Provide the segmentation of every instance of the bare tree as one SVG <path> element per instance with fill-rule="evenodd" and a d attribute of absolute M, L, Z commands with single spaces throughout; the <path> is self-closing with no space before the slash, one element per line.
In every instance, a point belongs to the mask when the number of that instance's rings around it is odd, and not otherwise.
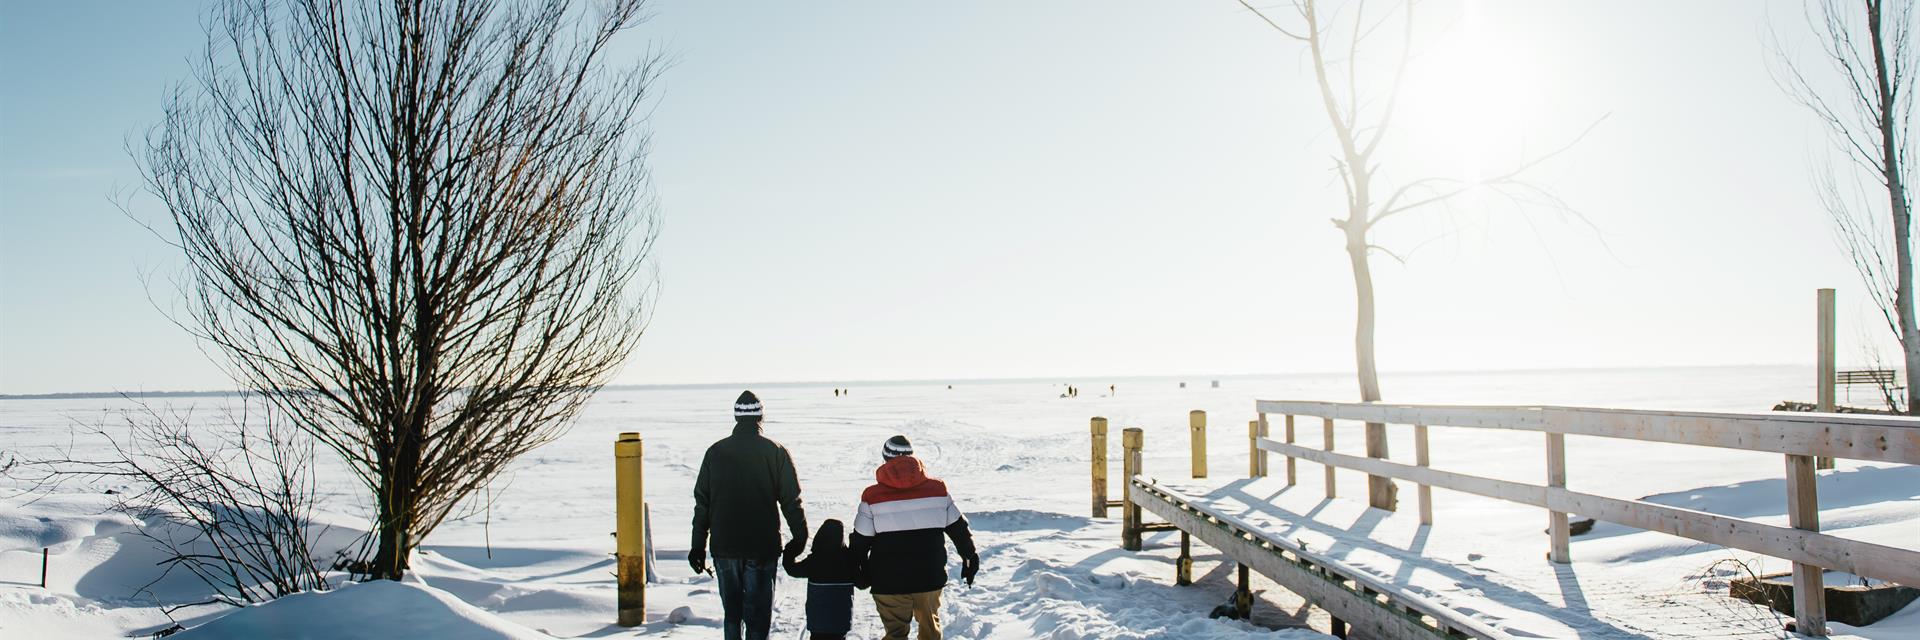
<path fill-rule="evenodd" d="M 1817 39 L 1824 70 L 1816 70 L 1792 57 L 1777 37 L 1772 40 L 1776 76 L 1788 93 L 1824 123 L 1834 146 L 1849 159 L 1846 168 L 1824 167 L 1816 171 L 1815 180 L 1823 207 L 1836 223 L 1836 235 L 1901 348 L 1908 381 L 1903 406 L 1920 408 L 1920 387 L 1911 383 L 1920 368 L 1920 320 L 1915 317 L 1909 161 L 1912 149 L 1906 133 L 1914 108 L 1914 73 L 1920 70 L 1920 43 L 1915 42 L 1916 10 L 1911 1 L 1857 0 L 1822 0 L 1809 6 L 1807 20 Z M 1885 195 L 1870 195 L 1858 181 L 1870 175 Z"/>
<path fill-rule="evenodd" d="M 1361 401 L 1372 402 L 1382 400 L 1375 355 L 1375 296 L 1370 258 L 1375 251 L 1393 255 L 1373 240 L 1372 233 L 1381 222 L 1405 213 L 1442 207 L 1457 197 L 1481 189 L 1520 204 L 1536 204 L 1571 212 L 1557 196 L 1521 179 L 1524 172 L 1571 147 L 1572 143 L 1555 151 L 1521 163 L 1505 173 L 1473 179 L 1427 177 L 1393 185 L 1383 176 L 1379 153 L 1392 128 L 1402 83 L 1412 53 L 1415 0 L 1391 4 L 1386 11 L 1368 12 L 1365 1 L 1350 4 L 1345 18 L 1314 0 L 1297 0 L 1291 3 L 1293 17 L 1284 21 L 1244 0 L 1238 2 L 1275 31 L 1306 46 L 1321 102 L 1340 148 L 1333 162 L 1342 180 L 1347 208 L 1345 217 L 1331 220 L 1344 238 L 1356 294 L 1355 359 Z M 1387 42 L 1391 61 L 1386 89 L 1370 96 L 1362 91 L 1361 52 L 1395 35 L 1398 43 Z M 1396 489 L 1390 479 L 1369 474 L 1369 503 L 1374 507 L 1391 510 L 1397 506 Z M 1385 424 L 1369 422 L 1365 428 L 1366 455 L 1376 458 L 1388 457 Z"/>
<path fill-rule="evenodd" d="M 610 0 L 585 9 L 567 0 L 222 0 L 213 9 L 206 53 L 145 142 L 142 166 L 150 189 L 170 214 L 172 238 L 187 260 L 183 325 L 224 355 L 231 376 L 282 410 L 292 423 L 344 458 L 373 495 L 377 537 L 371 569 L 375 578 L 400 579 L 414 547 L 466 497 L 492 480 L 516 457 L 560 435 L 581 406 L 627 358 L 642 332 L 649 283 L 644 268 L 657 228 L 647 167 L 644 105 L 661 57 L 649 51 L 630 64 L 613 64 L 608 49 L 618 34 L 645 20 L 644 0 Z"/>
<path fill-rule="evenodd" d="M 78 458 L 70 451 L 56 457 L 19 460 L 17 468 L 0 472 L 27 481 L 35 492 L 52 489 L 73 482 L 103 483 L 116 498 L 111 508 L 144 524 L 135 531 L 162 551 L 161 571 L 148 586 L 176 571 L 185 571 L 213 590 L 212 600 L 173 607 L 218 602 L 235 605 L 262 602 L 297 592 L 328 589 L 324 573 L 332 563 L 322 560 L 326 528 L 315 526 L 312 517 L 317 503 L 313 440 L 276 418 L 271 406 L 256 424 L 245 405 L 217 424 L 195 419 L 193 411 L 163 411 L 137 401 L 135 410 L 123 414 L 125 437 L 117 436 L 102 425 L 87 430 L 106 445 L 104 454 Z"/>

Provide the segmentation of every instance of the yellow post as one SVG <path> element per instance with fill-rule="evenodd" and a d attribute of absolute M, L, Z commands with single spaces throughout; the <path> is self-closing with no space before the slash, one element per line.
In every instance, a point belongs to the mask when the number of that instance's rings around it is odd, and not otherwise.
<path fill-rule="evenodd" d="M 1258 440 L 1260 436 L 1260 430 L 1261 420 L 1251 420 L 1249 424 L 1249 445 L 1248 478 L 1256 478 L 1262 475 L 1261 468 L 1260 451 L 1258 447 Z"/>
<path fill-rule="evenodd" d="M 1102 417 L 1092 417 L 1090 425 L 1091 435 L 1092 517 L 1101 518 L 1107 517 L 1108 513 L 1107 484 L 1107 458 L 1108 452 L 1107 435 L 1108 421 Z"/>
<path fill-rule="evenodd" d="M 1204 411 L 1194 410 L 1189 412 L 1192 455 L 1192 478 L 1207 478 L 1206 437 L 1206 415 Z"/>
<path fill-rule="evenodd" d="M 1130 551 L 1138 551 L 1142 549 L 1141 520 L 1141 509 L 1131 498 L 1130 486 L 1133 478 L 1141 472 L 1142 462 L 1143 430 L 1136 427 L 1123 429 L 1123 476 L 1122 486 L 1123 500 L 1122 504 L 1123 518 L 1123 548 Z"/>
<path fill-rule="evenodd" d="M 646 553 L 643 481 L 643 443 L 638 432 L 620 433 L 615 445 L 616 469 L 617 624 L 623 627 L 639 626 L 645 622 L 645 563 Z"/>

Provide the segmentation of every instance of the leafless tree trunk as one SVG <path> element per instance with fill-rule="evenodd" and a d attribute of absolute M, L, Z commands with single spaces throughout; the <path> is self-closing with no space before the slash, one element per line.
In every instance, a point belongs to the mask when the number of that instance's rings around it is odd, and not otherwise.
<path fill-rule="evenodd" d="M 1375 355 L 1375 298 L 1370 260 L 1373 251 L 1386 251 L 1370 239 L 1376 225 L 1397 214 L 1443 204 L 1468 191 L 1485 188 L 1514 199 L 1532 198 L 1567 211 L 1560 199 L 1518 178 L 1525 171 L 1571 146 L 1526 162 L 1504 174 L 1473 180 L 1425 178 L 1408 182 L 1388 192 L 1381 185 L 1381 165 L 1376 155 L 1391 128 L 1412 46 L 1415 2 L 1408 0 L 1383 13 L 1368 13 L 1364 2 L 1353 4 L 1348 18 L 1335 25 L 1334 12 L 1323 12 L 1320 1 L 1298 0 L 1291 5 L 1298 22 L 1288 26 L 1246 0 L 1238 1 L 1275 31 L 1307 46 L 1321 101 L 1341 150 L 1333 162 L 1343 181 L 1347 205 L 1346 217 L 1331 221 L 1343 234 L 1355 285 L 1356 301 L 1355 348 L 1357 381 L 1363 403 L 1382 400 Z M 1386 27 L 1394 26 L 1397 13 L 1399 43 L 1384 94 L 1368 99 L 1362 98 L 1359 52 Z M 1374 507 L 1391 510 L 1397 508 L 1396 488 L 1389 478 L 1369 475 L 1369 503 Z M 1371 458 L 1388 458 L 1385 424 L 1368 423 L 1365 428 L 1366 453 Z M 1375 197 L 1381 192 L 1390 193 L 1383 201 Z M 1344 52 L 1334 41 L 1345 39 Z"/>
<path fill-rule="evenodd" d="M 498 0 L 222 0 L 213 11 L 206 54 L 146 141 L 142 164 L 150 189 L 170 213 L 172 238 L 187 259 L 184 326 L 223 353 L 235 379 L 275 404 L 300 428 L 343 457 L 374 495 L 376 540 L 373 575 L 398 580 L 413 549 L 466 497 L 498 475 L 512 459 L 558 436 L 581 405 L 623 364 L 644 327 L 645 267 L 656 227 L 645 156 L 644 104 L 660 58 L 650 53 L 632 64 L 611 66 L 607 49 L 618 34 L 645 19 L 644 0 L 506 2 Z"/>
<path fill-rule="evenodd" d="M 1913 113 L 1913 75 L 1920 60 L 1920 43 L 1914 42 L 1916 12 L 1911 1 L 1857 0 L 1824 0 L 1809 8 L 1809 23 L 1820 44 L 1821 56 L 1831 68 L 1820 74 L 1799 64 L 1775 38 L 1776 73 L 1789 94 L 1813 112 L 1826 126 L 1833 142 L 1858 170 L 1875 178 L 1885 190 L 1886 213 L 1877 213 L 1874 198 L 1848 186 L 1857 182 L 1839 177 L 1831 166 L 1815 174 L 1824 207 L 1835 222 L 1840 241 L 1900 345 L 1908 382 L 1903 406 L 1920 409 L 1920 387 L 1913 384 L 1914 374 L 1920 371 L 1920 319 L 1915 318 L 1908 164 L 1911 149 L 1906 130 Z M 1880 225 L 1883 219 L 1889 221 L 1891 230 Z"/>

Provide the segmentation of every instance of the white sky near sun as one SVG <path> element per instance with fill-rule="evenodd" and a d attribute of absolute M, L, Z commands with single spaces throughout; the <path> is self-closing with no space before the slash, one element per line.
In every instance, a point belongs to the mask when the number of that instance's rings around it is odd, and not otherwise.
<path fill-rule="evenodd" d="M 662 292 L 643 343 L 614 382 L 641 383 L 1318 372 L 1351 370 L 1353 293 L 1341 237 L 1327 220 L 1344 214 L 1330 131 L 1303 51 L 1227 0 L 912 3 L 661 1 L 619 55 L 665 46 L 678 61 L 659 84 L 652 160 L 665 222 L 657 253 Z M 1377 254 L 1380 367 L 1390 371 L 1812 362 L 1815 287 L 1839 287 L 1842 360 L 1856 360 L 1884 330 L 1837 245 L 1808 177 L 1829 155 L 1823 130 L 1769 78 L 1767 30 L 1810 49 L 1798 1 L 1426 2 L 1415 24 L 1419 46 L 1381 163 L 1389 185 L 1428 175 L 1475 177 L 1558 148 L 1604 117 L 1585 140 L 1528 175 L 1577 209 L 1578 217 L 1477 197 L 1384 224 L 1378 240 L 1408 262 Z M 0 393 L 230 388 L 221 370 L 163 315 L 179 265 L 170 248 L 118 210 L 113 197 L 139 184 L 124 145 L 157 119 L 164 94 L 202 44 L 196 2 L 0 3 Z M 132 218 L 159 220 L 153 201 L 133 193 Z M 1378 88 L 1385 67 L 1361 78 Z"/>

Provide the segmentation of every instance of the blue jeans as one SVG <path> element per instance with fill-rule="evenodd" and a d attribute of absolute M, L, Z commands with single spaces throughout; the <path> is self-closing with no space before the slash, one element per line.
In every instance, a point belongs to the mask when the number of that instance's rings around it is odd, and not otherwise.
<path fill-rule="evenodd" d="M 765 640 L 769 637 L 774 576 L 780 565 L 777 556 L 762 559 L 714 558 L 714 569 L 718 579 L 724 614 L 723 628 L 725 640 Z"/>

